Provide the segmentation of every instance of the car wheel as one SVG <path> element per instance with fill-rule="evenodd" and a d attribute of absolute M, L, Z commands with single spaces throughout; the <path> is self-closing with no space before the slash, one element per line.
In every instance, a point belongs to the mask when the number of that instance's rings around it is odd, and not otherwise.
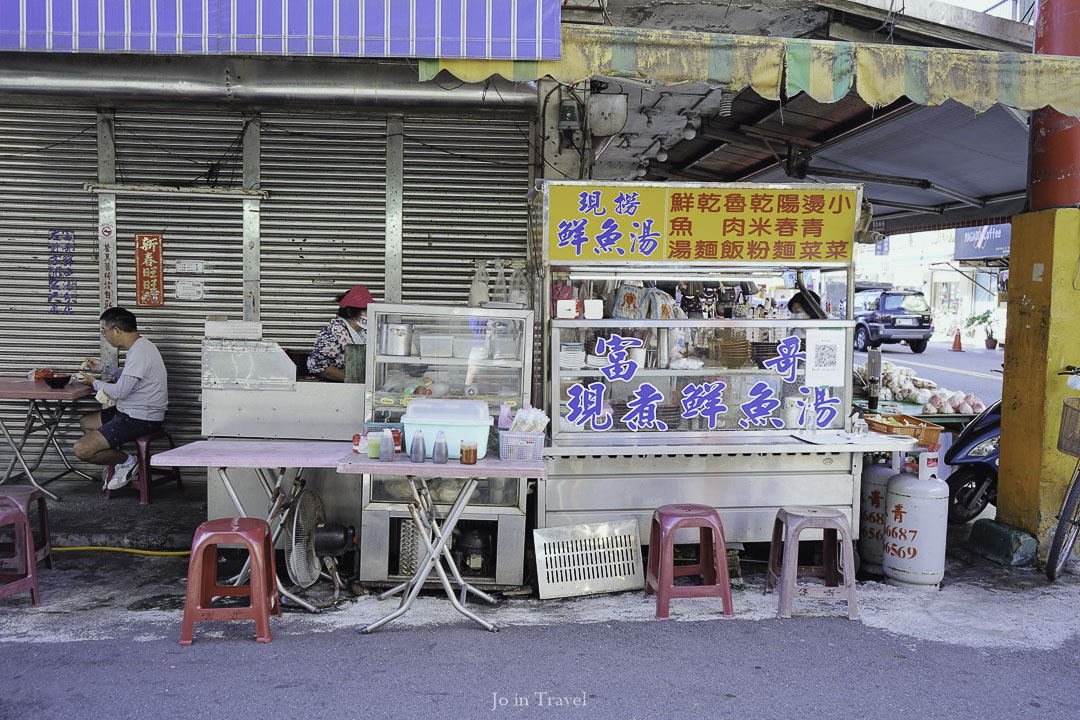
<path fill-rule="evenodd" d="M 856 329 L 854 340 L 855 349 L 861 352 L 865 352 L 868 348 L 870 344 L 869 341 L 869 335 L 868 330 L 864 327 L 861 326 Z"/>
<path fill-rule="evenodd" d="M 927 347 L 928 341 L 926 340 L 910 340 L 908 344 L 912 352 L 918 354 L 924 352 Z"/>

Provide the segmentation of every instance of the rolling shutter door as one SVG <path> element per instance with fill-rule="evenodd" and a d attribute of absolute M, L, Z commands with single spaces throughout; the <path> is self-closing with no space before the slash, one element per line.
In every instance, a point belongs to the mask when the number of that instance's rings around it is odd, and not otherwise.
<path fill-rule="evenodd" d="M 97 198 L 83 189 L 83 183 L 97 181 L 97 117 L 94 109 L 35 107 L 0 107 L 0 295 L 0 377 L 23 379 L 32 367 L 48 367 L 57 371 L 77 369 L 84 357 L 99 353 L 98 309 Z M 73 275 L 76 287 L 72 314 L 50 313 L 49 231 L 62 229 L 74 232 Z M 76 415 L 94 410 L 96 405 L 82 400 L 67 415 L 56 436 L 72 461 L 76 462 L 71 447 L 81 434 Z M 10 432 L 20 433 L 27 408 L 25 402 L 0 404 L 0 414 Z M 64 467 L 58 457 L 50 451 L 43 460 L 39 479 L 50 477 Z M 31 462 L 44 439 L 44 434 L 32 435 L 26 447 Z M 1 476 L 12 456 L 5 444 L 0 454 Z"/>
<path fill-rule="evenodd" d="M 207 315 L 226 315 L 231 319 L 243 318 L 242 200 L 238 198 L 204 198 L 170 194 L 118 195 L 116 205 L 118 303 L 136 313 L 141 331 L 158 346 L 169 374 L 169 406 L 165 426 L 178 444 L 198 440 L 201 435 L 201 344 Z M 118 183 L 242 187 L 242 116 L 235 113 L 206 114 L 169 112 L 116 111 L 116 179 Z M 135 307 L 134 234 L 138 232 L 163 233 L 164 307 Z M 206 296 L 200 300 L 179 300 L 174 294 L 177 277 L 203 281 Z M 178 273 L 176 261 L 197 261 L 203 263 L 203 273 Z"/>
<path fill-rule="evenodd" d="M 529 216 L 525 199 L 530 186 L 529 122 L 508 120 L 406 119 L 404 126 L 403 237 L 403 302 L 466 305 L 476 259 L 526 259 Z"/>
<path fill-rule="evenodd" d="M 356 283 L 366 285 L 377 299 L 383 298 L 384 280 L 386 151 L 386 122 L 381 119 L 323 116 L 292 116 L 266 113 L 262 115 L 261 154 L 261 188 L 271 195 L 261 205 L 261 317 L 265 336 L 286 347 L 310 350 L 317 333 L 337 312 L 333 299 Z"/>

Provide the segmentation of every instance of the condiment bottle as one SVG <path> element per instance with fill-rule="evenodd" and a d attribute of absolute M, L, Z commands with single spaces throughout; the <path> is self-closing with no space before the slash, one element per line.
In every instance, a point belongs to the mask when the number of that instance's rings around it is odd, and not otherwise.
<path fill-rule="evenodd" d="M 383 462 L 392 462 L 394 458 L 395 448 L 394 439 L 390 429 L 387 428 L 383 430 L 379 446 L 379 460 Z"/>
<path fill-rule="evenodd" d="M 409 449 L 411 462 L 418 463 L 424 463 L 426 450 L 422 430 L 417 429 L 414 433 Z"/>
<path fill-rule="evenodd" d="M 448 459 L 448 451 L 446 438 L 444 432 L 439 431 L 436 437 L 432 453 L 433 463 L 440 464 L 446 464 Z"/>

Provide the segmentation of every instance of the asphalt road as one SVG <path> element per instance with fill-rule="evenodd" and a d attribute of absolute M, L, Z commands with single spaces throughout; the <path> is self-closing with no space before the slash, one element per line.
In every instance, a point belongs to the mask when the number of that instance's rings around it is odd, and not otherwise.
<path fill-rule="evenodd" d="M 982 345 L 975 347 L 970 344 L 961 352 L 951 352 L 951 342 L 931 342 L 923 353 L 915 354 L 905 345 L 885 345 L 881 347 L 883 360 L 914 369 L 919 377 L 929 379 L 950 390 L 975 393 L 987 406 L 1001 399 L 1002 374 L 992 371 L 1000 370 L 1004 359 L 1004 349 L 989 351 Z M 866 353 L 855 352 L 856 364 L 866 364 Z"/>

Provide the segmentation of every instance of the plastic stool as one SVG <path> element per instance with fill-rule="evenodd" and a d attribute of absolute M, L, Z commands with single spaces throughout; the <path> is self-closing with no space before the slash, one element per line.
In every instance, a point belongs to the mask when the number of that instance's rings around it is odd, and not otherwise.
<path fill-rule="evenodd" d="M 150 504 L 150 488 L 174 481 L 182 489 L 181 473 L 178 467 L 168 468 L 152 468 L 150 464 L 150 454 L 149 447 L 152 442 L 163 439 L 167 440 L 170 449 L 174 449 L 175 445 L 169 433 L 162 429 L 136 439 L 138 470 L 137 477 L 130 482 L 129 487 L 140 490 L 140 504 L 145 505 Z M 110 465 L 106 481 L 105 499 L 109 499 L 111 492 L 107 487 L 108 481 L 112 479 L 116 467 Z"/>
<path fill-rule="evenodd" d="M 48 513 L 45 494 L 40 490 L 31 486 L 0 486 L 0 499 L 6 499 L 21 509 L 29 521 L 32 503 L 36 500 L 38 505 L 38 513 L 40 544 L 34 541 L 35 553 L 35 558 L 38 563 L 44 562 L 46 568 L 53 569 L 51 541 L 49 526 Z M 13 568 L 21 572 L 25 571 L 24 566 L 15 567 L 11 560 L 0 560 L 0 569 L 8 569 Z"/>
<path fill-rule="evenodd" d="M 785 506 L 778 510 L 774 523 L 766 581 L 765 594 L 769 593 L 773 587 L 779 585 L 779 602 L 778 617 L 790 618 L 794 597 L 838 598 L 846 596 L 848 605 L 848 617 L 853 620 L 858 618 L 855 583 L 854 555 L 848 522 L 844 512 L 833 508 L 817 506 Z M 820 528 L 823 532 L 823 566 L 798 566 L 799 534 L 809 528 Z M 796 577 L 800 575 L 825 578 L 825 587 L 798 585 Z M 841 536 L 842 569 L 837 568 L 837 533 Z M 781 540 L 783 544 L 783 560 L 781 564 Z M 842 573 L 843 589 L 839 588 Z"/>
<path fill-rule="evenodd" d="M 725 538 L 722 523 L 715 509 L 708 506 L 688 504 L 664 505 L 654 511 L 651 527 L 645 595 L 656 594 L 656 618 L 663 619 L 669 616 L 670 598 L 721 597 L 725 617 L 734 617 Z M 699 564 L 692 566 L 674 567 L 674 536 L 677 529 L 686 527 L 700 527 Z M 704 584 L 700 586 L 674 586 L 674 576 L 703 575 Z"/>
<path fill-rule="evenodd" d="M 21 569 L 14 572 L 0 572 L 0 599 L 27 590 L 31 592 L 32 603 L 36 606 L 40 605 L 39 591 L 37 577 L 37 568 L 31 527 L 27 515 L 15 504 L 8 500 L 0 499 L 0 526 L 14 525 L 15 529 L 15 564 Z"/>
<path fill-rule="evenodd" d="M 257 642 L 268 642 L 272 640 L 269 618 L 271 612 L 282 615 L 277 591 L 274 558 L 269 526 L 264 520 L 256 518 L 225 518 L 202 523 L 195 532 L 189 563 L 188 579 L 180 645 L 192 645 L 194 622 L 225 620 L 255 620 Z M 250 555 L 250 585 L 238 586 L 221 586 L 217 584 L 217 544 L 231 544 L 245 545 Z M 243 607 L 212 608 L 212 599 L 216 596 L 229 596 L 250 597 L 250 605 Z"/>

